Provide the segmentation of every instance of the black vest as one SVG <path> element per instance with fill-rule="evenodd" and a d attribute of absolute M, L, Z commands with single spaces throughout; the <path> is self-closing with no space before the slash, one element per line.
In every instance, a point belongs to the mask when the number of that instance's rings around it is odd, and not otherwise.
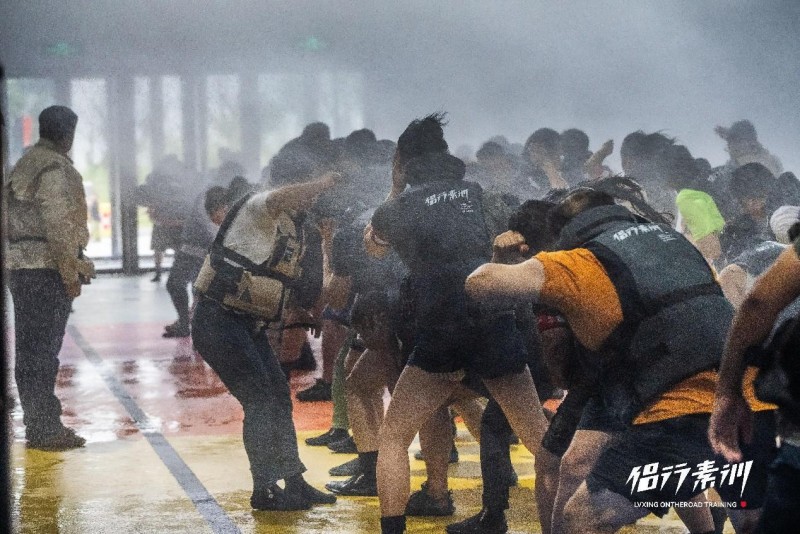
<path fill-rule="evenodd" d="M 709 265 L 698 250 L 678 232 L 666 225 L 653 223 L 633 215 L 625 207 L 615 205 L 594 208 L 578 215 L 561 231 L 561 247 L 567 249 L 580 246 L 592 252 L 602 265 L 615 288 L 622 306 L 623 320 L 606 341 L 600 352 L 607 356 L 601 392 L 612 414 L 628 424 L 652 401 L 678 383 L 702 371 L 713 369 L 719 365 L 727 332 L 733 316 L 733 308 L 724 296 Z"/>

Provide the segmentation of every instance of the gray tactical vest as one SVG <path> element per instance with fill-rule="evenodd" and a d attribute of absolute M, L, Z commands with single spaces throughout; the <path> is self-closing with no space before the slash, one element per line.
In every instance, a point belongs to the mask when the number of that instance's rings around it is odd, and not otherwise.
<path fill-rule="evenodd" d="M 601 381 L 601 393 L 612 414 L 627 424 L 652 401 L 678 383 L 700 372 L 718 367 L 722 355 L 725 338 L 734 313 L 733 308 L 724 296 L 712 270 L 699 251 L 678 232 L 666 225 L 652 223 L 636 216 L 623 207 L 614 205 L 594 208 L 578 215 L 561 231 L 561 244 L 564 249 L 582 247 L 591 251 L 603 266 L 619 297 L 624 319 L 606 341 L 600 351 L 604 357 L 604 375 Z"/>

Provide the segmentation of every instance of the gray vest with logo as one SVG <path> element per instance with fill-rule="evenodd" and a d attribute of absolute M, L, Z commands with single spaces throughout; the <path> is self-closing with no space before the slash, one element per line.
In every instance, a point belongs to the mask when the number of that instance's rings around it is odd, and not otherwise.
<path fill-rule="evenodd" d="M 666 225 L 652 223 L 636 216 L 623 207 L 614 205 L 593 208 L 576 216 L 561 232 L 561 248 L 568 249 L 580 246 L 591 251 L 604 267 L 619 297 L 624 319 L 606 341 L 600 351 L 604 356 L 604 375 L 601 381 L 601 393 L 612 414 L 627 424 L 651 402 L 678 383 L 700 372 L 718 367 L 734 311 L 722 292 L 710 267 L 699 251 L 678 232 Z"/>

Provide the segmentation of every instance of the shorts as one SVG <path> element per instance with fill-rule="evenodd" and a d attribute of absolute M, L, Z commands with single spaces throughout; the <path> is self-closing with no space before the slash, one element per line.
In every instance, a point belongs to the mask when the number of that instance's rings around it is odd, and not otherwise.
<path fill-rule="evenodd" d="M 408 363 L 430 373 L 452 373 L 458 371 L 466 371 L 471 375 L 485 380 L 522 372 L 527 364 L 527 354 L 522 337 L 515 324 L 513 314 L 505 314 L 493 318 L 482 325 L 471 319 L 445 325 L 418 327 L 415 338 L 414 348 L 409 357 Z"/>
<path fill-rule="evenodd" d="M 635 425 L 614 437 L 595 465 L 587 480 L 588 490 L 593 493 L 606 489 L 619 494 L 660 516 L 667 512 L 671 503 L 685 502 L 713 486 L 724 502 L 753 509 L 761 508 L 766 493 L 768 469 L 776 454 L 774 411 L 755 413 L 752 444 L 742 444 L 743 462 L 753 461 L 745 484 L 744 477 L 744 465 L 731 467 L 723 457 L 715 455 L 707 439 L 709 414 L 692 414 L 647 424 Z M 704 471 L 708 473 L 708 479 L 703 476 Z"/>
<path fill-rule="evenodd" d="M 158 252 L 162 252 L 171 249 L 177 252 L 180 249 L 183 230 L 183 226 L 175 225 L 165 225 L 155 224 L 152 229 L 151 242 L 151 250 Z"/>
<path fill-rule="evenodd" d="M 567 395 L 556 412 L 542 440 L 542 447 L 560 458 L 567 450 L 577 430 L 589 430 L 610 433 L 624 431 L 628 427 L 609 414 L 600 396 L 585 393 L 580 389 L 573 389 Z"/>

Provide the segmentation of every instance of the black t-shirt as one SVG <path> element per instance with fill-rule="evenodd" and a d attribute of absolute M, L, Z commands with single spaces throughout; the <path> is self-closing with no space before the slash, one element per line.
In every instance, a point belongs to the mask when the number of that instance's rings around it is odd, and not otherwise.
<path fill-rule="evenodd" d="M 463 321 L 468 313 L 464 285 L 467 276 L 480 265 L 491 259 L 491 243 L 483 216 L 482 189 L 478 184 L 457 180 L 443 180 L 424 183 L 414 187 L 378 208 L 372 218 L 372 226 L 378 237 L 389 242 L 409 269 L 407 290 L 414 307 L 413 311 L 418 325 L 437 325 Z"/>

